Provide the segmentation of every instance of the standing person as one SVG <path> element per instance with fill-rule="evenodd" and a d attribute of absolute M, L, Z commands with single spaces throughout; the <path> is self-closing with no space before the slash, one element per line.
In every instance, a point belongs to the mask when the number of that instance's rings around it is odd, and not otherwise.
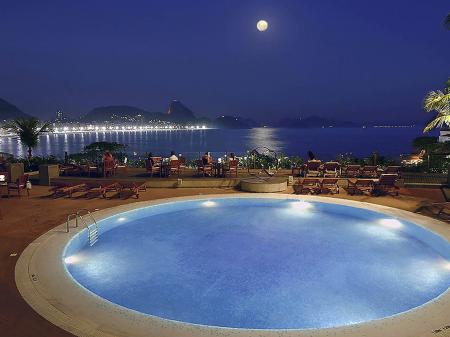
<path fill-rule="evenodd" d="M 170 154 L 169 161 L 179 160 L 178 159 L 178 158 L 175 153 L 175 151 L 171 151 L 171 156 Z"/>
<path fill-rule="evenodd" d="M 68 165 L 69 161 L 69 158 L 68 153 L 66 150 L 64 153 L 64 164 L 67 165 Z"/>

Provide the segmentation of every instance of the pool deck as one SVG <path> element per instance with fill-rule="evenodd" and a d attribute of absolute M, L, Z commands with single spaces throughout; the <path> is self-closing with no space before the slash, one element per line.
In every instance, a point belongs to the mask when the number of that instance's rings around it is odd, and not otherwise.
<path fill-rule="evenodd" d="M 19 199 L 15 197 L 7 199 L 0 199 L 0 210 L 1 214 L 0 223 L 0 284 L 2 302 L 0 300 L 0 335 L 10 337 L 21 336 L 25 337 L 38 336 L 73 336 L 67 332 L 55 326 L 41 317 L 22 299 L 15 285 L 14 272 L 16 262 L 18 257 L 29 244 L 38 237 L 52 228 L 64 222 L 68 214 L 82 208 L 92 209 L 96 208 L 103 209 L 136 202 L 136 199 L 90 199 L 78 198 L 70 199 L 62 198 L 54 200 L 47 197 L 49 189 L 45 187 L 37 186 L 32 189 L 32 197 Z M 390 197 L 348 196 L 344 193 L 336 197 L 345 198 L 394 207 L 405 210 L 413 211 L 428 201 L 437 202 L 444 201 L 440 190 L 434 189 L 402 189 L 400 197 Z M 141 194 L 140 201 L 153 200 L 174 197 L 213 194 L 223 194 L 240 193 L 230 188 L 152 188 Z M 450 329 L 436 332 L 436 336 L 450 336 Z M 292 193 L 292 189 L 288 188 L 285 193 Z"/>

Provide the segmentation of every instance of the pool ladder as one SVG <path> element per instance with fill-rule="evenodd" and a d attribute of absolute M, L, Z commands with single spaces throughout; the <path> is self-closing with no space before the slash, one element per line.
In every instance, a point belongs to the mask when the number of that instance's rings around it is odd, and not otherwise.
<path fill-rule="evenodd" d="M 88 235 L 89 245 L 92 246 L 98 241 L 99 237 L 99 227 L 95 219 L 92 215 L 90 211 L 87 209 L 80 209 L 75 213 L 69 214 L 67 218 L 66 228 L 67 234 L 69 231 L 69 223 L 72 218 L 75 218 L 75 227 L 78 227 L 79 220 L 83 222 L 84 226 L 88 229 Z M 89 216 L 93 221 L 92 223 L 88 225 L 83 217 L 82 212 L 85 212 L 84 216 Z"/>

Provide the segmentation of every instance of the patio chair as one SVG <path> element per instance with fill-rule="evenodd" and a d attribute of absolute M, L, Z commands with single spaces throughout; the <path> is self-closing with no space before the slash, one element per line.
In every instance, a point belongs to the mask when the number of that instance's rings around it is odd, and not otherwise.
<path fill-rule="evenodd" d="M 119 196 L 122 197 L 123 195 L 123 191 L 128 190 L 131 192 L 131 196 L 135 196 L 138 199 L 141 191 L 146 191 L 146 182 L 122 182 L 118 185 L 120 185 L 119 190 Z"/>
<path fill-rule="evenodd" d="M 303 194 L 307 193 L 316 194 L 320 193 L 321 188 L 320 187 L 320 180 L 316 178 L 317 179 L 311 178 L 305 178 L 300 181 L 298 181 L 293 187 L 296 194 Z"/>
<path fill-rule="evenodd" d="M 59 184 L 49 189 L 50 192 L 53 192 L 51 196 L 54 198 L 67 195 L 70 199 L 71 198 L 73 193 L 81 191 L 85 191 L 87 186 L 85 183 L 81 183 L 83 184 Z"/>
<path fill-rule="evenodd" d="M 100 170 L 99 166 L 93 163 L 88 163 L 85 167 L 85 172 L 86 170 L 88 175 L 90 178 L 92 173 L 95 177 L 96 176 L 98 175 Z"/>
<path fill-rule="evenodd" d="M 238 175 L 238 161 L 236 158 L 235 160 L 231 160 L 227 163 L 225 164 L 223 168 L 223 171 L 225 178 L 228 174 L 230 177 L 234 175 L 237 179 Z"/>
<path fill-rule="evenodd" d="M 27 187 L 28 175 L 24 174 L 24 175 L 19 176 L 15 182 L 11 182 L 7 183 L 7 194 L 9 198 L 11 191 L 17 190 L 17 192 L 20 199 L 23 190 L 26 190 L 27 195 L 29 198 L 29 189 L 27 189 Z"/>
<path fill-rule="evenodd" d="M 389 194 L 398 196 L 399 192 L 399 189 L 397 185 L 396 187 L 396 183 L 398 179 L 398 175 L 396 174 L 382 174 L 379 180 L 374 183 L 374 193 L 381 194 Z"/>
<path fill-rule="evenodd" d="M 309 160 L 306 164 L 306 177 L 319 177 L 321 174 L 321 168 L 322 162 L 319 160 Z"/>
<path fill-rule="evenodd" d="M 350 195 L 359 194 L 372 194 L 372 193 L 374 189 L 374 181 L 371 179 L 358 179 L 355 181 L 348 180 L 348 186 L 347 190 Z"/>
<path fill-rule="evenodd" d="M 344 175 L 348 178 L 355 178 L 360 177 L 361 173 L 361 166 L 359 165 L 348 165 L 344 170 Z"/>
<path fill-rule="evenodd" d="M 336 178 L 324 178 L 321 183 L 320 186 L 320 192 L 322 193 L 339 194 L 339 190 L 338 179 Z"/>
<path fill-rule="evenodd" d="M 103 176 L 105 177 L 110 176 L 114 176 L 115 172 L 115 164 L 114 160 L 104 160 L 103 163 Z"/>
<path fill-rule="evenodd" d="M 183 170 L 187 168 L 187 161 L 185 157 L 180 156 L 178 160 L 179 160 L 179 166 L 181 170 Z"/>
<path fill-rule="evenodd" d="M 117 159 L 115 162 L 115 172 L 118 174 L 122 174 L 120 173 L 126 174 L 128 170 L 127 162 L 128 160 L 126 156 L 121 164 Z"/>
<path fill-rule="evenodd" d="M 168 173 L 167 171 L 168 176 L 172 176 L 170 175 L 175 174 L 179 177 L 180 177 L 181 171 L 180 164 L 179 160 L 172 160 L 169 162 Z"/>
<path fill-rule="evenodd" d="M 340 164 L 337 162 L 326 162 L 323 166 L 323 176 L 326 177 L 331 177 L 336 178 L 340 176 Z"/>
<path fill-rule="evenodd" d="M 365 178 L 378 178 L 378 170 L 377 166 L 364 166 L 361 171 L 361 176 Z"/>
<path fill-rule="evenodd" d="M 213 166 L 210 164 L 204 164 L 202 160 L 197 160 L 196 163 L 197 167 L 197 171 L 198 175 L 208 176 L 212 176 L 213 174 Z"/>
<path fill-rule="evenodd" d="M 145 160 L 146 165 L 146 169 L 149 174 L 150 172 L 150 176 L 153 177 L 153 175 L 158 174 L 156 175 L 161 175 L 161 157 L 151 157 L 152 161 L 151 161 L 148 159 Z M 152 166 L 152 162 L 153 160 L 153 164 Z"/>

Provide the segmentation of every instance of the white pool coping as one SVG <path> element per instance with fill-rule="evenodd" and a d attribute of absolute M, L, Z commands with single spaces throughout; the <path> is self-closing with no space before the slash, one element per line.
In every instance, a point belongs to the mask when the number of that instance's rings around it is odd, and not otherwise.
<path fill-rule="evenodd" d="M 20 293 L 29 305 L 44 318 L 59 327 L 77 336 L 90 337 L 208 337 L 214 336 L 279 337 L 369 337 L 380 336 L 413 337 L 450 336 L 450 287 L 438 297 L 416 308 L 390 317 L 352 325 L 334 328 L 292 330 L 256 330 L 213 327 L 173 321 L 145 314 L 116 305 L 92 293 L 79 285 L 66 271 L 62 259 L 64 248 L 71 238 L 85 228 L 72 228 L 75 221 L 71 221 L 70 233 L 66 233 L 66 224 L 59 225 L 33 241 L 23 252 L 17 262 L 15 270 L 15 280 Z M 215 198 L 266 198 L 293 199 L 317 201 L 368 209 L 409 221 L 428 229 L 450 242 L 450 225 L 434 219 L 410 212 L 380 205 L 344 199 L 309 196 L 300 196 L 281 194 L 221 194 L 217 195 L 204 195 L 163 199 L 133 203 L 98 211 L 93 214 L 97 221 L 119 213 L 147 206 L 170 202 L 192 200 L 201 200 Z"/>

